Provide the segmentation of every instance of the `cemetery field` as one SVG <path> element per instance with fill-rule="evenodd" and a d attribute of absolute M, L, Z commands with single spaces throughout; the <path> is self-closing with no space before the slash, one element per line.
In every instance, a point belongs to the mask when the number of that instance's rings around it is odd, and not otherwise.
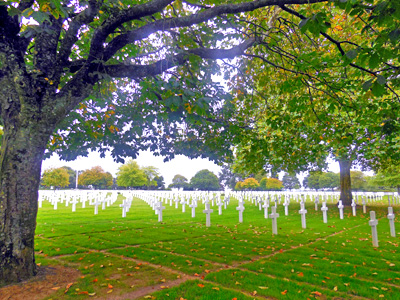
<path fill-rule="evenodd" d="M 273 235 L 271 218 L 265 219 L 263 210 L 250 202 L 244 202 L 243 223 L 238 223 L 238 201 L 233 198 L 219 216 L 217 206 L 212 207 L 211 226 L 207 228 L 203 205 L 200 201 L 196 210 L 196 216 L 192 219 L 190 207 L 183 213 L 181 208 L 164 202 L 163 222 L 159 222 L 156 214 L 146 202 L 134 197 L 131 207 L 123 219 L 121 207 L 123 196 L 119 195 L 117 201 L 102 211 L 100 206 L 97 216 L 93 214 L 93 206 L 82 207 L 78 204 L 75 212 L 71 212 L 71 205 L 59 204 L 57 210 L 46 200 L 38 212 L 35 246 L 37 263 L 41 266 L 59 265 L 80 270 L 80 275 L 68 285 L 58 286 L 56 281 L 53 287 L 54 293 L 45 299 L 197 299 L 221 300 L 232 299 L 400 299 L 400 269 L 399 238 L 390 236 L 386 205 L 377 203 L 368 207 L 367 215 L 362 213 L 362 206 L 357 206 L 357 217 L 352 216 L 351 206 L 344 209 L 344 219 L 340 219 L 337 206 L 328 201 L 328 223 L 323 223 L 321 210 L 315 211 L 313 202 L 306 202 L 306 229 L 302 228 L 299 203 L 292 201 L 289 206 L 289 215 L 285 216 L 284 207 L 278 204 L 277 235 Z M 379 222 L 378 231 L 379 247 L 372 247 L 371 228 L 368 223 L 370 210 L 375 210 Z M 394 206 L 395 215 L 399 210 L 399 206 Z M 400 228 L 398 220 L 394 223 Z"/>

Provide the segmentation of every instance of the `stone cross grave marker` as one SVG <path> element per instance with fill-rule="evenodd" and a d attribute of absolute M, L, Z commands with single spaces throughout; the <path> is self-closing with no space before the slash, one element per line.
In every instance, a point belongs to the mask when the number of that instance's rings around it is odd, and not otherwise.
<path fill-rule="evenodd" d="M 365 195 L 362 199 L 363 211 L 364 215 L 366 212 L 366 200 Z"/>
<path fill-rule="evenodd" d="M 268 216 L 269 200 L 267 199 L 264 200 L 264 205 L 262 206 L 264 209 L 264 216 L 267 220 Z"/>
<path fill-rule="evenodd" d="M 322 205 L 321 210 L 323 213 L 323 222 L 326 223 L 327 223 L 327 215 L 328 207 L 326 206 L 326 202 L 323 202 Z"/>
<path fill-rule="evenodd" d="M 344 207 L 341 200 L 339 200 L 338 207 L 339 211 L 340 219 L 343 219 L 343 209 Z"/>
<path fill-rule="evenodd" d="M 269 215 L 272 220 L 272 233 L 275 235 L 279 234 L 277 232 L 277 219 L 279 216 L 278 212 L 277 214 L 276 211 L 276 207 L 274 206 L 272 207 L 271 208 L 271 214 Z"/>
<path fill-rule="evenodd" d="M 163 211 L 165 208 L 166 207 L 162 205 L 162 201 L 159 201 L 157 207 L 156 205 L 156 210 L 158 214 L 158 222 L 162 222 L 163 220 L 163 215 L 162 217 Z"/>
<path fill-rule="evenodd" d="M 191 209 L 191 214 L 192 218 L 195 218 L 195 211 L 197 206 L 197 202 L 196 200 L 192 198 L 192 204 L 189 205 L 189 206 Z"/>
<path fill-rule="evenodd" d="M 377 230 L 378 220 L 377 220 L 375 215 L 375 211 L 370 211 L 370 218 L 369 225 L 371 226 L 372 240 L 373 247 L 377 247 L 379 246 L 378 241 Z"/>
<path fill-rule="evenodd" d="M 353 198 L 351 205 L 352 209 L 352 212 L 353 216 L 356 216 L 356 203 Z"/>
<path fill-rule="evenodd" d="M 283 203 L 285 211 L 285 216 L 288 216 L 288 209 L 289 203 L 290 205 L 289 199 L 285 199 L 285 202 Z"/>
<path fill-rule="evenodd" d="M 213 213 L 213 209 L 210 209 L 210 205 L 208 201 L 206 201 L 205 204 L 205 210 L 203 210 L 203 214 L 204 212 L 206 215 L 206 227 L 210 227 L 211 225 L 210 218 L 210 214 Z"/>
<path fill-rule="evenodd" d="M 222 200 L 220 199 L 221 200 L 217 203 L 219 215 L 222 215 L 222 206 L 224 205 Z"/>
<path fill-rule="evenodd" d="M 125 218 L 126 216 L 126 214 L 128 210 L 128 201 L 124 199 L 122 203 L 123 204 L 120 204 L 121 209 L 122 207 L 122 217 Z"/>
<path fill-rule="evenodd" d="M 318 194 L 315 198 L 315 202 L 314 200 L 315 206 L 315 211 L 318 211 L 319 198 Z"/>
<path fill-rule="evenodd" d="M 394 222 L 395 216 L 393 212 L 393 208 L 392 207 L 388 207 L 388 213 L 387 217 L 389 221 L 390 229 L 390 233 L 392 237 L 396 237 L 395 227 L 395 223 Z"/>
<path fill-rule="evenodd" d="M 240 201 L 239 204 L 239 206 L 235 209 L 239 211 L 239 223 L 242 223 L 243 221 L 243 212 L 245 209 L 245 208 L 242 201 Z"/>
<path fill-rule="evenodd" d="M 182 209 L 182 213 L 186 213 L 185 212 L 186 199 L 183 197 L 181 201 Z"/>
<path fill-rule="evenodd" d="M 304 204 L 302 201 L 300 204 L 301 209 L 300 207 L 299 214 L 301 214 L 301 220 L 302 228 L 306 229 L 306 216 L 305 216 L 307 212 L 307 211 L 304 206 Z"/>

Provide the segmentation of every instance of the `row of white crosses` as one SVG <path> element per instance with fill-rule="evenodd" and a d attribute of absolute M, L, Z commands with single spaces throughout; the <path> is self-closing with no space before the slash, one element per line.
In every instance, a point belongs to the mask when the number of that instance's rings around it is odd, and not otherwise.
<path fill-rule="evenodd" d="M 41 209 L 43 201 L 49 201 L 53 206 L 54 210 L 58 210 L 58 205 L 64 203 L 67 208 L 71 203 L 72 212 L 76 212 L 77 204 L 81 203 L 81 207 L 84 208 L 86 207 L 86 203 L 89 202 L 89 205 L 94 205 L 94 213 L 98 215 L 98 207 L 101 203 L 103 211 L 107 205 L 107 207 L 111 205 L 116 201 L 118 196 L 117 192 L 113 191 L 87 191 L 75 190 L 53 191 L 43 190 L 39 192 L 38 202 Z"/>
<path fill-rule="evenodd" d="M 189 205 L 192 210 L 192 217 L 195 217 L 195 210 L 199 200 L 206 206 L 202 213 L 206 214 L 206 227 L 211 226 L 210 216 L 213 211 L 210 206 L 218 205 L 219 216 L 222 214 L 222 205 L 226 209 L 232 195 L 233 195 L 239 200 L 239 204 L 236 209 L 239 214 L 239 223 L 243 223 L 243 213 L 245 209 L 244 204 L 245 200 L 249 201 L 260 208 L 260 210 L 264 209 L 264 217 L 272 219 L 272 228 L 273 234 L 277 234 L 277 219 L 280 215 L 276 213 L 277 205 L 284 198 L 285 215 L 288 215 L 288 207 L 291 199 L 297 202 L 300 201 L 300 211 L 302 228 L 306 228 L 306 222 L 305 195 L 303 194 L 243 192 L 235 193 L 226 193 L 223 201 L 220 193 L 205 192 L 185 193 L 165 192 L 161 193 L 157 192 L 133 191 L 135 192 L 123 192 L 125 199 L 120 206 L 122 209 L 122 217 L 126 217 L 126 214 L 130 209 L 133 197 L 140 198 L 149 204 L 158 216 L 158 221 L 162 222 L 163 219 L 162 212 L 165 208 L 163 201 L 171 206 L 173 201 L 178 209 L 178 203 L 182 205 L 182 212 L 185 213 L 185 205 Z M 67 207 L 71 202 L 73 213 L 76 209 L 76 205 L 79 198 L 82 205 L 83 209 L 87 201 L 94 206 L 94 213 L 98 215 L 98 206 L 102 205 L 102 209 L 113 204 L 116 200 L 118 195 L 115 192 L 110 194 L 108 191 L 71 191 L 55 192 L 51 191 L 49 192 L 40 194 L 39 201 L 40 205 L 45 200 L 50 201 L 57 210 L 57 203 L 65 203 Z M 327 214 L 328 208 L 326 204 L 329 199 L 333 200 L 337 200 L 337 195 L 333 194 L 330 195 L 326 194 L 312 194 L 309 198 L 314 202 L 316 211 L 318 210 L 319 198 L 323 198 L 321 210 L 323 214 L 323 222 L 327 224 Z M 372 196 L 362 195 L 355 196 L 351 205 L 354 217 L 356 214 L 356 202 L 358 198 L 362 200 L 364 214 L 367 198 L 370 201 L 382 200 L 380 195 Z M 376 228 L 378 222 L 375 217 L 375 212 L 371 212 L 371 220 L 369 224 L 371 225 L 373 238 L 373 245 L 378 247 Z M 389 219 L 391 236 L 395 237 L 395 233 L 393 207 L 388 207 L 389 212 L 387 218 Z M 342 201 L 338 200 L 338 206 L 340 219 L 343 219 L 343 208 Z M 272 199 L 274 203 L 271 207 L 271 214 L 268 214 L 268 210 Z M 393 204 L 397 201 L 393 195 L 389 201 Z"/>

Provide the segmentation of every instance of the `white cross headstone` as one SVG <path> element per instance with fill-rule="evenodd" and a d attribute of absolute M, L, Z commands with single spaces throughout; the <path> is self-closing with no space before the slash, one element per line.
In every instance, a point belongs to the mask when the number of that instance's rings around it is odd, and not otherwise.
<path fill-rule="evenodd" d="M 181 202 L 182 206 L 182 213 L 185 213 L 185 208 L 186 202 L 184 198 Z"/>
<path fill-rule="evenodd" d="M 327 223 L 327 215 L 328 207 L 326 206 L 326 202 L 323 202 L 322 205 L 321 210 L 323 213 L 323 222 L 326 223 Z"/>
<path fill-rule="evenodd" d="M 341 200 L 339 200 L 338 207 L 339 211 L 340 219 L 343 219 L 343 209 L 344 207 Z"/>
<path fill-rule="evenodd" d="M 264 216 L 267 220 L 268 216 L 268 212 L 269 204 L 267 200 L 265 198 L 264 202 L 264 205 L 262 206 L 264 209 Z"/>
<path fill-rule="evenodd" d="M 217 203 L 219 215 L 222 215 L 222 206 L 224 205 L 222 201 L 221 200 Z"/>
<path fill-rule="evenodd" d="M 126 216 L 127 209 L 128 205 L 128 201 L 124 200 L 123 199 L 123 203 L 119 206 L 122 207 L 122 217 L 125 218 Z"/>
<path fill-rule="evenodd" d="M 245 208 L 242 201 L 240 201 L 239 204 L 239 206 L 235 209 L 239 211 L 239 222 L 242 223 L 243 221 L 243 212 L 245 209 Z"/>
<path fill-rule="evenodd" d="M 163 219 L 162 212 L 165 208 L 162 204 L 162 201 L 159 201 L 157 207 L 156 205 L 156 210 L 158 214 L 158 222 L 162 222 Z"/>
<path fill-rule="evenodd" d="M 356 216 L 356 203 L 353 198 L 351 205 L 352 207 L 352 212 L 353 216 Z"/>
<path fill-rule="evenodd" d="M 205 204 L 205 210 L 203 210 L 203 213 L 207 214 L 206 215 L 206 227 L 210 227 L 211 224 L 210 219 L 210 215 L 213 211 L 213 209 L 210 209 L 210 205 L 208 201 Z"/>
<path fill-rule="evenodd" d="M 285 202 L 283 203 L 285 211 L 285 216 L 288 216 L 288 212 L 289 200 L 285 200 Z"/>
<path fill-rule="evenodd" d="M 301 205 L 301 209 L 299 210 L 299 214 L 301 214 L 301 218 L 302 228 L 306 228 L 306 216 L 305 216 L 307 212 L 307 211 L 304 206 L 304 203 L 302 202 L 299 204 Z"/>
<path fill-rule="evenodd" d="M 314 202 L 315 202 L 315 211 L 319 211 L 318 210 L 319 196 L 317 195 Z"/>
<path fill-rule="evenodd" d="M 366 212 L 366 201 L 365 197 L 362 198 L 363 211 L 364 215 Z"/>
<path fill-rule="evenodd" d="M 75 212 L 76 210 L 76 205 L 78 202 L 75 197 L 71 202 L 72 204 L 72 212 Z"/>
<path fill-rule="evenodd" d="M 395 216 L 393 212 L 393 208 L 392 207 L 388 207 L 388 213 L 387 217 L 389 221 L 390 229 L 390 233 L 392 237 L 396 237 L 395 227 L 395 223 L 394 222 Z"/>
<path fill-rule="evenodd" d="M 94 204 L 95 208 L 94 209 L 94 214 L 97 215 L 98 213 L 98 205 L 100 204 L 96 198 L 96 200 Z"/>
<path fill-rule="evenodd" d="M 195 212 L 197 205 L 197 204 L 196 200 L 192 199 L 192 204 L 189 205 L 189 206 L 191 209 L 191 214 L 192 218 L 195 218 Z"/>
<path fill-rule="evenodd" d="M 379 246 L 378 243 L 377 229 L 378 221 L 376 218 L 375 213 L 375 211 L 370 211 L 370 218 L 369 225 L 371 226 L 372 238 L 372 242 L 374 247 L 378 247 Z"/>
<path fill-rule="evenodd" d="M 278 212 L 277 214 L 276 211 L 276 207 L 274 206 L 272 207 L 271 208 L 271 212 L 270 217 L 272 220 L 272 233 L 276 235 L 277 235 L 277 219 L 279 216 Z"/>

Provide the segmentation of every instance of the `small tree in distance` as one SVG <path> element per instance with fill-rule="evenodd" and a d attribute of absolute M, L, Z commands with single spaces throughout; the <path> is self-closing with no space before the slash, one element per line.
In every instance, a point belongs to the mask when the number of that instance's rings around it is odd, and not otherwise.
<path fill-rule="evenodd" d="M 258 189 L 260 185 L 258 181 L 254 178 L 250 178 L 252 177 L 248 178 L 243 181 L 241 186 L 243 190 L 254 190 Z"/>
<path fill-rule="evenodd" d="M 42 177 L 42 183 L 44 186 L 51 187 L 65 187 L 69 185 L 69 177 L 70 177 L 67 171 L 63 168 L 52 168 L 45 170 Z"/>
<path fill-rule="evenodd" d="M 138 187 L 146 185 L 148 181 L 148 179 L 145 173 L 140 167 L 135 160 L 128 160 L 125 164 L 119 167 L 119 171 L 117 173 L 117 185 L 121 187 Z"/>
<path fill-rule="evenodd" d="M 191 180 L 190 184 L 193 189 L 202 190 L 206 190 L 213 191 L 220 190 L 220 186 L 218 178 L 215 174 L 208 170 L 204 169 L 196 173 L 191 179 Z"/>
<path fill-rule="evenodd" d="M 264 177 L 260 182 L 260 188 L 261 190 L 276 191 L 282 190 L 283 186 L 283 182 L 278 179 L 274 178 L 270 178 Z"/>
<path fill-rule="evenodd" d="M 83 172 L 83 173 L 79 175 L 78 180 L 78 184 L 82 186 L 92 186 L 95 188 L 102 188 L 111 187 L 113 183 L 113 179 L 112 175 L 108 172 L 105 172 L 100 166 L 96 166 L 92 168 Z"/>
<path fill-rule="evenodd" d="M 295 174 L 291 174 L 285 173 L 285 174 L 282 179 L 282 181 L 284 189 L 292 190 L 293 189 L 299 189 L 300 187 L 300 183 L 296 175 Z"/>

